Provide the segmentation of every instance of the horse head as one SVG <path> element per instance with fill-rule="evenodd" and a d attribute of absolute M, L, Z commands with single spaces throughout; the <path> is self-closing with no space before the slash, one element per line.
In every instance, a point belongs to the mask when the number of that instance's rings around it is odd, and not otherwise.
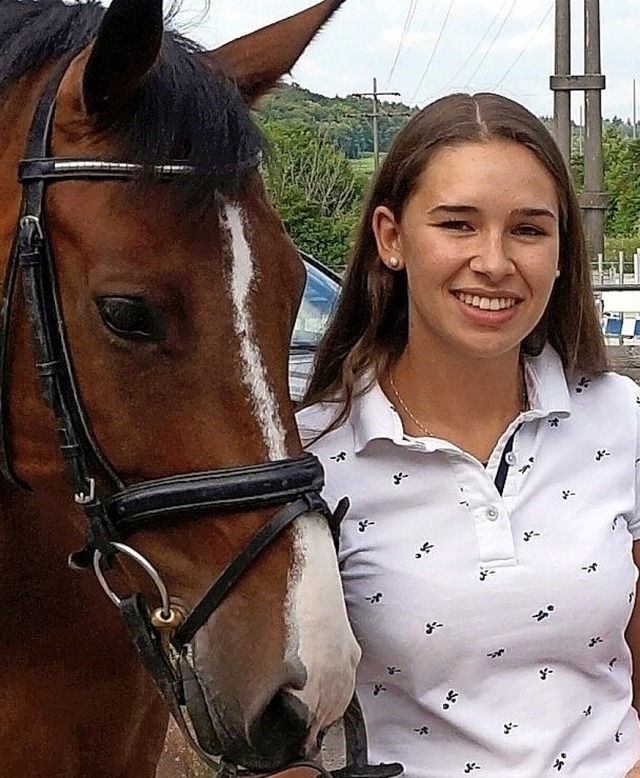
<path fill-rule="evenodd" d="M 25 77 L 13 101 L 27 104 L 15 125 L 25 127 L 45 82 L 59 71 L 51 104 L 45 157 L 67 163 L 48 174 L 37 160 L 23 169 L 23 181 L 32 176 L 42 188 L 42 228 L 53 262 L 59 305 L 53 329 L 69 359 L 71 395 L 79 408 L 81 436 L 93 442 L 87 458 L 96 495 L 74 490 L 80 504 L 102 494 L 114 510 L 128 511 L 137 487 L 149 498 L 148 484 L 159 484 L 160 502 L 144 521 L 133 522 L 115 538 L 142 555 L 163 580 L 176 613 L 191 614 L 217 577 L 288 502 L 287 483 L 300 473 L 285 466 L 302 455 L 288 392 L 287 367 L 288 345 L 305 278 L 297 252 L 267 199 L 258 169 L 263 142 L 249 111 L 257 99 L 276 85 L 341 2 L 322 2 L 301 13 L 208 52 L 163 29 L 162 0 L 114 0 L 104 14 L 91 4 L 63 11 L 78 22 L 65 28 L 77 46 L 68 57 L 47 57 L 38 71 Z M 297 512 L 241 572 L 214 609 L 199 620 L 184 651 L 195 727 L 204 749 L 254 769 L 274 769 L 316 750 L 319 734 L 341 714 L 351 697 L 359 652 L 347 622 L 332 537 L 320 505 L 312 501 Z M 30 343 L 27 304 L 12 296 L 6 361 L 7 459 L 18 489 L 27 488 L 45 526 L 37 554 L 58 558 L 84 544 L 87 521 L 62 484 L 64 470 L 53 412 L 42 399 L 38 383 L 49 380 Z M 214 477 L 218 470 L 250 480 L 264 463 L 284 463 L 276 499 L 249 503 L 222 498 Z M 160 604 L 155 587 L 137 563 L 118 554 L 106 576 L 118 596 L 141 590 L 151 609 Z M 18 211 L 18 191 L 8 185 L 3 234 Z M 94 538 L 89 551 L 111 557 L 114 537 Z M 217 500 L 201 498 L 199 482 L 215 492 Z M 162 497 L 173 498 L 171 510 L 163 510 Z M 279 482 L 275 464 L 267 483 Z M 178 490 L 188 495 L 186 501 L 174 501 Z"/>

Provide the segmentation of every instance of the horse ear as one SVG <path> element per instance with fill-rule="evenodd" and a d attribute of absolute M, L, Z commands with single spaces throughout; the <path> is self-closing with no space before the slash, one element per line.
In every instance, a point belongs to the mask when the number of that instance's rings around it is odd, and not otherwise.
<path fill-rule="evenodd" d="M 161 48 L 163 33 L 163 13 L 162 0 L 113 0 L 105 13 L 91 51 L 83 76 L 83 94 L 85 109 L 89 114 L 110 118 L 117 114 L 119 109 L 128 103 L 136 92 L 142 80 L 155 63 Z"/>
<path fill-rule="evenodd" d="M 283 75 L 291 70 L 307 46 L 322 27 L 345 0 L 325 0 L 299 13 L 232 41 L 206 54 L 233 79 L 247 102 L 252 105 L 258 98 L 272 89 Z"/>

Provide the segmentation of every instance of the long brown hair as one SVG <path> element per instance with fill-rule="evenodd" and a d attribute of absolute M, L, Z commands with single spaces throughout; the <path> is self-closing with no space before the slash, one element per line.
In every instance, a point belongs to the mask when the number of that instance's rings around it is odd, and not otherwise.
<path fill-rule="evenodd" d="M 372 226 L 374 210 L 381 205 L 387 206 L 398 221 L 423 172 L 437 149 L 498 138 L 522 143 L 541 161 L 555 182 L 560 210 L 559 242 L 561 275 L 556 282 L 545 312 L 532 332 L 522 342 L 522 353 L 537 356 L 548 341 L 558 353 L 566 370 L 570 374 L 579 369 L 595 375 L 606 369 L 604 341 L 594 302 L 590 265 L 579 206 L 571 178 L 558 147 L 542 122 L 520 104 L 496 94 L 481 93 L 476 95 L 454 94 L 433 102 L 413 117 L 396 137 L 373 182 L 361 218 L 336 312 L 317 352 L 314 370 L 303 402 L 305 406 L 321 400 L 333 400 L 340 404 L 341 410 L 333 425 L 339 423 L 348 414 L 356 389 L 364 391 L 384 374 L 403 352 L 408 336 L 408 306 L 406 272 L 389 272 L 380 259 Z M 364 387 L 361 379 L 366 375 L 370 379 Z"/>

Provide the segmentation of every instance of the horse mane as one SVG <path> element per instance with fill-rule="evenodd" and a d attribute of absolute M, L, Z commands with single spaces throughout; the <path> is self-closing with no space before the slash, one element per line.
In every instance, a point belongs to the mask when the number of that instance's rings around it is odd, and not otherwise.
<path fill-rule="evenodd" d="M 180 188 L 188 188 L 190 195 L 210 197 L 217 191 L 231 192 L 237 189 L 248 171 L 254 167 L 265 144 L 247 106 L 232 82 L 200 56 L 202 48 L 174 31 L 166 31 L 160 58 L 129 105 L 106 132 L 114 140 L 124 160 L 150 166 L 179 159 L 193 168 L 195 174 L 179 178 Z M 96 35 L 105 9 L 94 0 L 71 4 L 58 0 L 0 0 L 0 95 L 26 74 L 56 60 L 69 60 L 87 46 Z"/>

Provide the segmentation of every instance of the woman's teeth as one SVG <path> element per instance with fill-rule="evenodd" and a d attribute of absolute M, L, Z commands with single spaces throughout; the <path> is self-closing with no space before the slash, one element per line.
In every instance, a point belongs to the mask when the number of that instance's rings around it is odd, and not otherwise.
<path fill-rule="evenodd" d="M 455 295 L 460 301 L 470 306 L 484 310 L 490 310 L 494 311 L 506 309 L 513 307 L 518 301 L 514 298 L 492 298 L 479 296 L 461 292 L 456 292 Z"/>

